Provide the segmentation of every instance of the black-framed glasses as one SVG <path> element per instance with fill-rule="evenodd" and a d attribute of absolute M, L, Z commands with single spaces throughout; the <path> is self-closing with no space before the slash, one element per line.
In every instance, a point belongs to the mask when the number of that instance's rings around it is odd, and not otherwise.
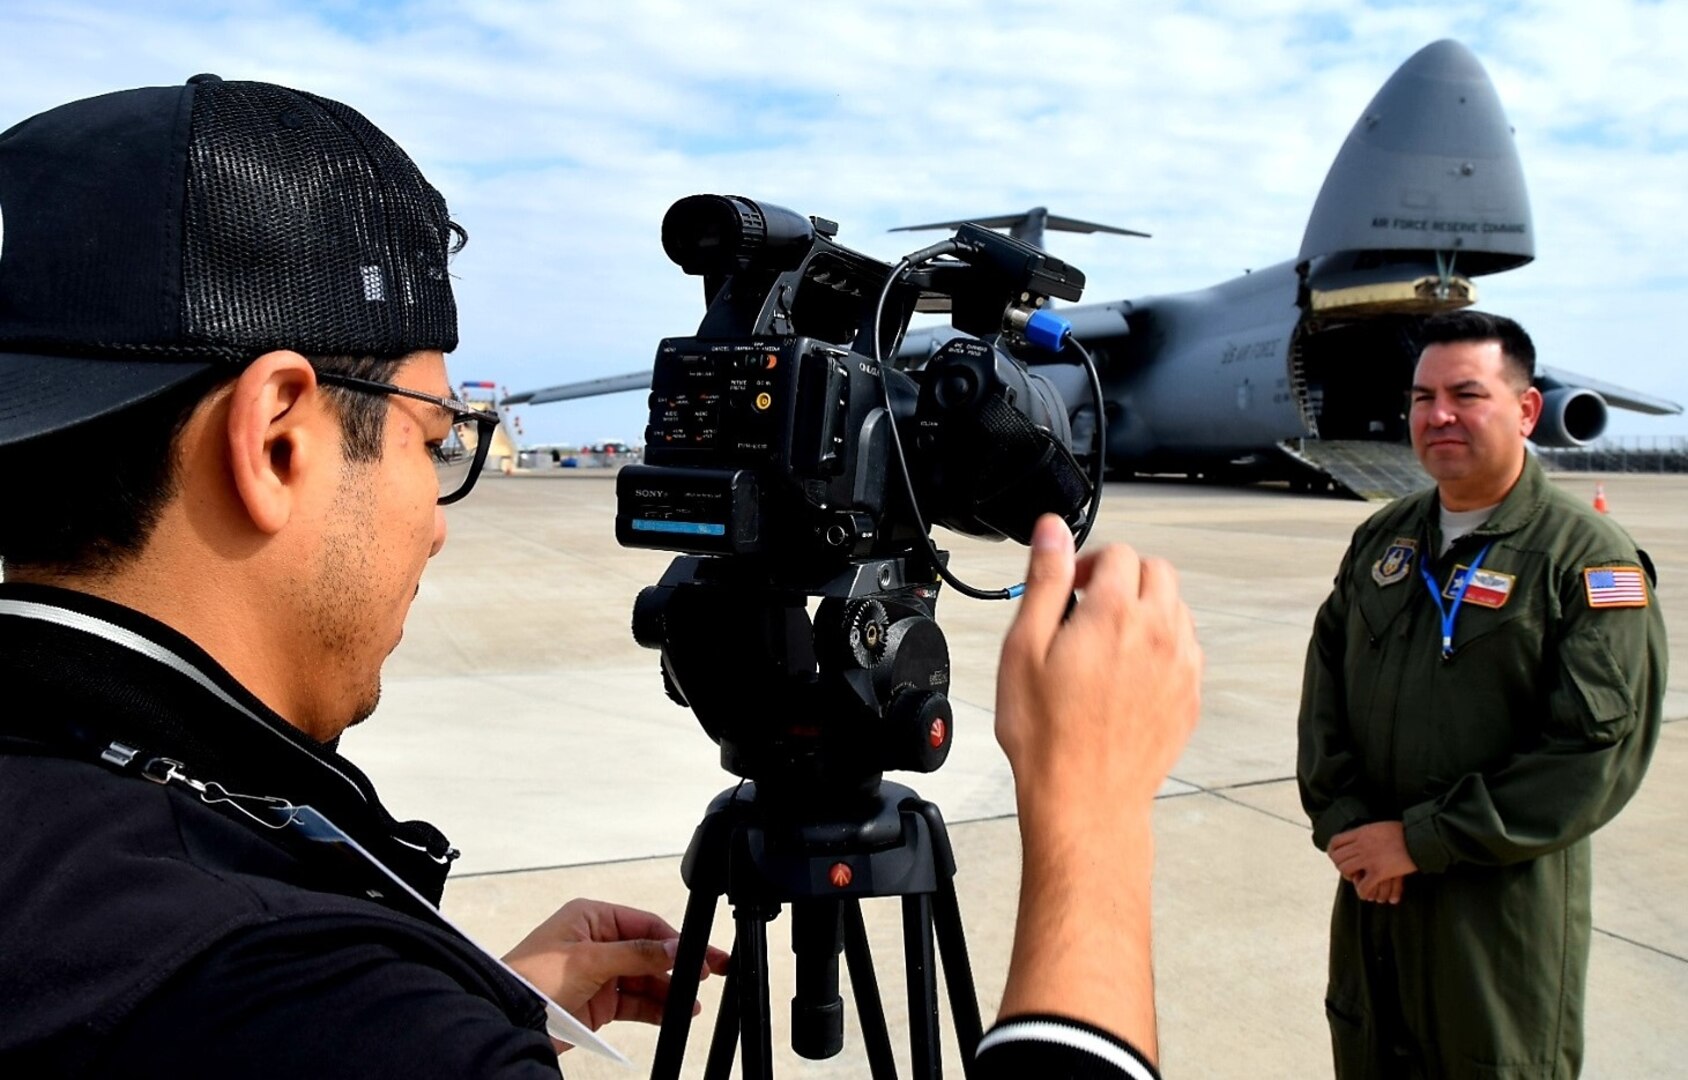
<path fill-rule="evenodd" d="M 499 418 L 496 411 L 476 409 L 459 399 L 441 397 L 405 387 L 328 372 L 318 371 L 317 381 L 367 393 L 399 395 L 435 405 L 447 411 L 452 417 L 451 429 L 441 443 L 430 447 L 439 483 L 438 505 L 450 504 L 464 498 L 473 487 L 485 463 Z"/>

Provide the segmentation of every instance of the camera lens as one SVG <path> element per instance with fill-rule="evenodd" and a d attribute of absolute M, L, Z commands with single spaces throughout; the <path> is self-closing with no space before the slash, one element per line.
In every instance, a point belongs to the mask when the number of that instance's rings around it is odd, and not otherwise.
<path fill-rule="evenodd" d="M 687 274 L 706 275 L 730 273 L 754 263 L 784 270 L 779 257 L 800 259 L 807 251 L 814 234 L 809 220 L 785 208 L 734 196 L 700 194 L 682 198 L 671 206 L 662 223 L 662 242 L 665 253 Z"/>

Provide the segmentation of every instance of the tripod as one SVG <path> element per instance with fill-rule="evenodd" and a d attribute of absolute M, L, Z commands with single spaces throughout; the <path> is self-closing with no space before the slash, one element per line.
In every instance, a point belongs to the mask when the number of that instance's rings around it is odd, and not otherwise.
<path fill-rule="evenodd" d="M 726 1080 L 737 1052 L 743 1052 L 743 1080 L 771 1080 L 773 1072 L 766 925 L 791 904 L 796 993 L 792 1002 L 792 1046 L 802 1056 L 820 1060 L 838 1053 L 843 1044 L 843 1003 L 838 991 L 838 955 L 844 952 L 873 1080 L 892 1080 L 897 1073 L 860 905 L 861 898 L 901 896 L 913 1076 L 941 1077 L 934 929 L 963 1062 L 970 1063 L 981 1037 L 981 1021 L 953 883 L 955 865 L 946 828 L 937 807 L 902 785 L 879 782 L 866 789 L 838 810 L 793 820 L 790 805 L 748 783 L 717 796 L 693 835 L 681 871 L 690 893 L 652 1071 L 653 1080 L 677 1079 L 685 1050 L 699 976 L 718 900 L 724 894 L 734 909 L 735 933 L 732 964 L 716 1019 L 704 1076 L 710 1080 Z"/>
<path fill-rule="evenodd" d="M 790 904 L 797 984 L 792 1017 L 793 1050 L 814 1060 L 838 1054 L 843 1042 L 843 1004 L 838 992 L 838 956 L 845 955 L 874 1080 L 895 1078 L 890 1043 L 860 907 L 862 898 L 901 897 L 914 1075 L 940 1077 L 934 931 L 944 966 L 962 1056 L 970 1062 L 982 1033 L 953 884 L 955 863 L 938 809 L 908 788 L 879 779 L 888 768 L 933 772 L 947 757 L 953 733 L 947 646 L 934 618 L 937 590 L 929 567 L 910 567 L 907 558 L 859 560 L 821 582 L 775 582 L 759 568 L 727 560 L 681 557 L 634 604 L 633 631 L 640 644 L 660 650 L 666 690 L 677 703 L 690 707 L 720 748 L 723 767 L 750 780 L 716 797 L 694 834 L 682 866 L 689 898 L 652 1072 L 653 1080 L 677 1079 L 689 1031 L 690 1013 L 717 903 L 725 895 L 734 909 L 736 943 L 704 1075 L 724 1080 L 741 1048 L 745 1080 L 772 1078 L 766 925 Z M 821 597 L 812 623 L 805 607 L 808 596 Z"/>

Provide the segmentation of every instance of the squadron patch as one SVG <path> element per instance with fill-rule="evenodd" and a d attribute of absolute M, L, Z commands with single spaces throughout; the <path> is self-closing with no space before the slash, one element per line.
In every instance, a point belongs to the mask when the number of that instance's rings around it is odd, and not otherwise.
<path fill-rule="evenodd" d="M 1378 586 L 1391 585 L 1407 578 L 1411 571 L 1412 559 L 1416 552 L 1417 540 L 1397 537 L 1386 550 L 1383 556 L 1372 565 L 1371 575 Z"/>
<path fill-rule="evenodd" d="M 1584 575 L 1588 606 L 1594 608 L 1648 607 L 1649 602 L 1645 582 L 1641 569 L 1632 567 L 1585 568 Z"/>
<path fill-rule="evenodd" d="M 1510 596 L 1516 581 L 1516 576 L 1481 568 L 1473 576 L 1464 594 L 1464 601 L 1481 606 L 1498 609 L 1506 603 Z M 1456 565 L 1443 594 L 1444 598 L 1453 599 L 1470 570 L 1465 564 Z"/>

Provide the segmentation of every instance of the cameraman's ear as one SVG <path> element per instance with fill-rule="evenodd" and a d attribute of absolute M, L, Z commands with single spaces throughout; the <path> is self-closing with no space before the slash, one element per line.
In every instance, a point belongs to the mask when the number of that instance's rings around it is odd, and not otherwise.
<path fill-rule="evenodd" d="M 301 354 L 286 350 L 267 353 L 250 363 L 234 382 L 227 400 L 227 431 L 230 469 L 239 500 L 254 526 L 268 535 L 278 533 L 298 511 L 302 480 L 333 451 L 324 444 L 322 414 L 327 404 L 317 383 L 315 371 Z"/>

